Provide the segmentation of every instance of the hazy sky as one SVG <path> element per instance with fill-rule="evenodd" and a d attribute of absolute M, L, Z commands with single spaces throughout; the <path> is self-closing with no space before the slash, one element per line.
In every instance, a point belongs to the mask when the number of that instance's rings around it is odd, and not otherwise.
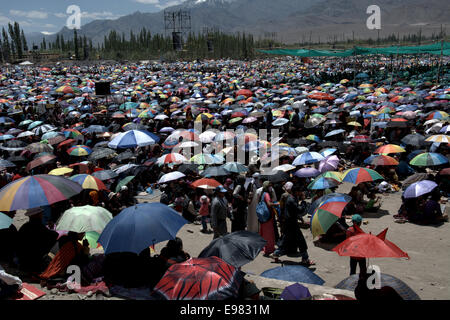
<path fill-rule="evenodd" d="M 0 8 L 0 26 L 4 26 L 11 22 L 17 21 L 26 33 L 36 32 L 53 33 L 59 31 L 66 23 L 68 17 L 67 8 L 71 5 L 76 5 L 80 7 L 82 13 L 81 26 L 95 19 L 114 19 L 137 11 L 146 12 L 154 12 L 162 10 L 166 7 L 184 2 L 184 0 L 22 0 L 10 1 L 2 0 Z"/>

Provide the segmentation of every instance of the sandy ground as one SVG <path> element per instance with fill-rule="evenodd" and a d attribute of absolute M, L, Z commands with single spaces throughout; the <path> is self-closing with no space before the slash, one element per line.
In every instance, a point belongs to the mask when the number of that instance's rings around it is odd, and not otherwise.
<path fill-rule="evenodd" d="M 401 204 L 401 192 L 382 195 L 383 202 L 379 213 L 366 213 L 362 218 L 368 223 L 361 225 L 364 231 L 376 234 L 389 227 L 387 238 L 409 254 L 410 259 L 379 258 L 370 260 L 370 264 L 374 264 L 380 267 L 382 273 L 390 274 L 404 281 L 423 299 L 438 300 L 450 299 L 450 224 L 446 223 L 439 226 L 420 226 L 409 223 L 401 224 L 395 223 L 392 216 L 396 214 Z M 310 269 L 326 281 L 324 286 L 333 287 L 349 275 L 349 258 L 340 256 L 326 248 L 316 245 L 309 229 L 302 229 L 309 248 L 309 255 L 317 264 Z M 204 234 L 200 232 L 201 225 L 191 224 L 184 226 L 177 235 L 184 241 L 184 248 L 192 257 L 196 257 L 210 242 L 213 238 L 213 234 Z M 282 265 L 269 258 L 264 257 L 261 252 L 257 259 L 241 268 L 250 275 L 260 275 L 263 271 Z M 87 300 L 120 299 L 115 297 L 106 297 L 100 294 L 89 296 L 74 294 L 58 293 L 54 291 L 43 290 L 48 293 L 41 300 Z M 27 221 L 27 217 L 20 213 L 14 218 L 14 224 L 18 227 Z M 283 256 L 279 259 L 286 264 L 300 261 L 301 257 L 291 257 Z M 343 183 L 336 192 L 349 193 L 352 184 Z M 159 252 L 166 243 L 156 244 L 156 251 Z M 34 284 L 39 288 L 39 284 Z"/>

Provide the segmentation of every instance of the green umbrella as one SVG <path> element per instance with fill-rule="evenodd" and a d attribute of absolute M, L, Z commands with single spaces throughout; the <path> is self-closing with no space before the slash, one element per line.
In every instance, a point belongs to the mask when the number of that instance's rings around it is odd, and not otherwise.
<path fill-rule="evenodd" d="M 80 207 L 74 207 L 68 210 L 66 210 L 57 223 L 56 230 L 72 231 L 79 233 L 94 231 L 100 234 L 108 223 L 113 219 L 112 214 L 107 210 L 101 207 L 87 205 Z"/>
<path fill-rule="evenodd" d="M 84 239 L 88 240 L 90 248 L 96 249 L 95 248 L 99 247 L 98 240 L 100 236 L 100 234 L 94 231 L 88 231 L 90 232 L 86 232 L 85 235 Z"/>
<path fill-rule="evenodd" d="M 241 117 L 237 117 L 235 118 L 231 118 L 233 119 L 229 120 L 229 123 L 235 123 L 240 121 L 244 119 Z"/>
<path fill-rule="evenodd" d="M 122 187 L 126 185 L 132 180 L 136 177 L 134 176 L 127 176 L 127 177 L 123 179 L 118 183 L 116 187 L 115 192 L 119 192 Z"/>

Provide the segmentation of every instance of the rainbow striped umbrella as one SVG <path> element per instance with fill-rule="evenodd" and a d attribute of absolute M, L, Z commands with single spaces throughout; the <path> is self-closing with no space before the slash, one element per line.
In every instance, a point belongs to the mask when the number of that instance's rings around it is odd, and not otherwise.
<path fill-rule="evenodd" d="M 428 142 L 439 143 L 450 143 L 450 136 L 446 135 L 434 135 L 429 137 L 428 138 L 424 140 Z"/>
<path fill-rule="evenodd" d="M 368 182 L 380 179 L 383 180 L 385 179 L 378 173 L 374 170 L 366 168 L 364 168 L 358 167 L 360 168 L 356 168 L 350 169 L 344 172 L 343 175 L 342 181 L 345 182 L 349 182 L 354 184 L 358 184 L 364 182 Z"/>
<path fill-rule="evenodd" d="M 322 190 L 327 189 L 338 186 L 340 183 L 339 181 L 332 178 L 327 178 L 318 176 L 307 186 L 308 189 L 313 190 Z"/>
<path fill-rule="evenodd" d="M 378 154 L 382 154 L 397 153 L 405 152 L 407 151 L 403 148 L 397 145 L 391 144 L 386 144 L 388 145 L 384 145 L 376 149 L 374 153 Z"/>
<path fill-rule="evenodd" d="M 78 136 L 82 136 L 82 133 L 77 130 L 73 129 L 67 129 L 63 131 L 64 134 L 66 138 L 77 138 Z"/>
<path fill-rule="evenodd" d="M 70 177 L 70 180 L 77 182 L 83 189 L 90 189 L 99 191 L 102 190 L 108 190 L 107 188 L 101 180 L 91 175 L 85 174 L 77 174 L 77 175 Z"/>
<path fill-rule="evenodd" d="M 413 158 L 410 162 L 411 165 L 418 166 L 435 166 L 443 164 L 448 163 L 448 161 L 447 157 L 446 157 L 441 154 L 437 153 L 433 153 L 427 152 L 429 153 L 424 153 L 420 154 Z"/>
<path fill-rule="evenodd" d="M 318 207 L 314 211 L 311 217 L 311 222 L 310 224 L 313 237 L 326 233 L 329 228 L 340 218 L 345 207 L 351 200 L 344 196 L 338 196 L 326 199 L 320 203 Z"/>
<path fill-rule="evenodd" d="M 443 111 L 436 111 L 434 112 L 433 112 L 427 116 L 426 120 L 439 119 L 447 119 L 449 118 L 449 114 Z"/>
<path fill-rule="evenodd" d="M 86 156 L 91 154 L 93 150 L 88 147 L 83 145 L 77 145 L 72 147 L 67 150 L 67 153 L 72 156 Z"/>
<path fill-rule="evenodd" d="M 0 210 L 5 211 L 23 210 L 50 205 L 54 203 L 66 200 L 82 191 L 82 187 L 77 183 L 66 178 L 58 176 L 48 175 L 36 175 L 34 176 L 28 176 L 12 182 L 7 185 L 0 190 Z"/>

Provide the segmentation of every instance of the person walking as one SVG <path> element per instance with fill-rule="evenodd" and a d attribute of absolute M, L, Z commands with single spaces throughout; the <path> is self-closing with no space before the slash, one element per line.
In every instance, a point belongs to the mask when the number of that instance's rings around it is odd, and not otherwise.
<path fill-rule="evenodd" d="M 228 191 L 222 186 L 218 186 L 216 189 L 216 194 L 212 202 L 211 209 L 211 226 L 213 230 L 214 234 L 214 239 L 218 238 L 227 234 L 227 225 L 226 220 L 228 209 L 228 204 L 225 195 Z"/>
<path fill-rule="evenodd" d="M 365 275 L 367 272 L 366 259 L 364 258 L 350 257 L 350 275 L 356 274 L 356 269 L 358 264 L 360 269 L 360 274 Z M 362 222 L 362 218 L 359 214 L 355 214 L 352 216 L 352 220 L 353 226 L 347 229 L 346 236 L 348 238 L 349 238 L 364 232 L 363 231 L 360 227 Z"/>

